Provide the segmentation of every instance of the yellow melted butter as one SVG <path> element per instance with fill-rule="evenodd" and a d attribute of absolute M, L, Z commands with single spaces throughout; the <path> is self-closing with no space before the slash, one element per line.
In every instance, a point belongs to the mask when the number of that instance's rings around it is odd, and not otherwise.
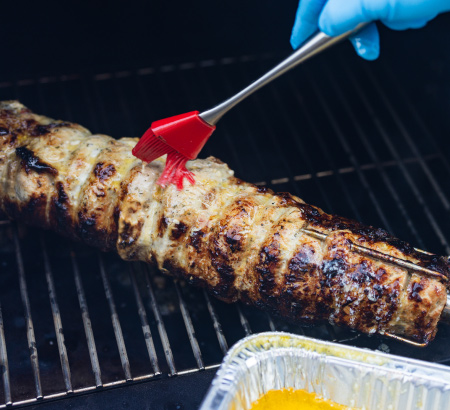
<path fill-rule="evenodd" d="M 327 400 L 324 400 L 314 393 L 310 393 L 304 390 L 296 390 L 289 388 L 290 389 L 272 390 L 262 396 L 252 404 L 251 410 L 276 410 L 280 409 L 285 410 L 296 410 L 300 409 L 305 410 L 352 410 L 352 408 Z"/>

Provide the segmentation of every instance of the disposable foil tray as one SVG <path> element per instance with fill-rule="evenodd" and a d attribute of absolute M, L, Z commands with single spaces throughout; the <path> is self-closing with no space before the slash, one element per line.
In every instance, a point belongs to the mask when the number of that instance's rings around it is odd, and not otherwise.
<path fill-rule="evenodd" d="M 450 370 L 446 366 L 343 345 L 280 332 L 268 332 L 247 337 L 239 342 L 228 352 L 199 410 L 249 410 L 253 402 L 270 390 L 286 388 L 303 389 L 315 393 L 324 398 L 352 408 L 368 410 L 408 410 L 412 409 L 435 410 L 450 410 Z"/>

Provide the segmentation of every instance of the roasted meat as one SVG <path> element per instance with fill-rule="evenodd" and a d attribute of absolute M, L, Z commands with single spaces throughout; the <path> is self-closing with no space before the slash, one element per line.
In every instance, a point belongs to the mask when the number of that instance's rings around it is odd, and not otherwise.
<path fill-rule="evenodd" d="M 163 169 L 164 159 L 145 165 L 130 154 L 137 139 L 125 138 L 117 140 L 104 135 L 93 135 L 80 125 L 37 116 L 17 101 L 0 102 L 0 211 L 10 218 L 57 232 L 106 251 L 116 251 L 124 260 L 138 260 L 157 265 L 163 271 L 206 289 L 218 298 L 228 302 L 240 300 L 291 320 L 301 322 L 327 321 L 369 334 L 395 334 L 426 344 L 435 336 L 439 319 L 445 305 L 449 266 L 446 258 L 420 252 L 385 232 L 341 217 L 330 215 L 290 194 L 277 194 L 237 179 L 227 165 L 212 157 L 190 162 L 189 169 L 195 174 L 196 184 L 179 191 L 173 185 L 163 189 L 155 183 Z"/>

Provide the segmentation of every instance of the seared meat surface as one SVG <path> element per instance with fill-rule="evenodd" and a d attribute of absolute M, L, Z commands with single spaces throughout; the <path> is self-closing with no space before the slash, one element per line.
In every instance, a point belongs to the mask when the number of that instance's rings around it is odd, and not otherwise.
<path fill-rule="evenodd" d="M 18 102 L 0 102 L 0 211 L 10 218 L 54 231 L 108 251 L 116 251 L 124 260 L 138 260 L 155 264 L 163 271 L 208 289 L 210 293 L 227 302 L 240 300 L 294 321 L 305 322 L 328 321 L 366 333 L 395 334 L 426 344 L 435 336 L 439 319 L 445 304 L 449 265 L 445 258 L 416 251 L 409 245 L 380 230 L 337 216 L 329 215 L 289 194 L 277 194 L 237 179 L 227 165 L 214 158 L 191 161 L 187 166 L 195 174 L 196 184 L 178 191 L 173 185 L 163 189 L 155 183 L 163 169 L 164 159 L 146 165 L 131 155 L 131 150 L 138 140 L 127 138 L 116 140 L 104 135 L 93 135 L 80 125 L 58 121 L 34 114 Z M 428 274 L 419 274 L 416 267 L 422 267 Z"/>

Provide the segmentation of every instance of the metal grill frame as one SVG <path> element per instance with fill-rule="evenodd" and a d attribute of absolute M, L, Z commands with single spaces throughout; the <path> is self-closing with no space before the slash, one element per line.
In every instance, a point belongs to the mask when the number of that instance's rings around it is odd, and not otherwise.
<path fill-rule="evenodd" d="M 167 331 L 154 292 L 149 268 L 139 263 L 130 263 L 128 272 L 136 301 L 136 305 L 149 358 L 153 372 L 145 375 L 133 377 L 113 294 L 102 255 L 98 254 L 98 266 L 106 297 L 123 370 L 123 379 L 107 383 L 103 382 L 88 305 L 75 251 L 71 252 L 72 272 L 76 286 L 95 385 L 75 389 L 72 384 L 70 366 L 64 339 L 63 327 L 45 235 L 41 235 L 39 241 L 44 261 L 46 279 L 65 388 L 63 392 L 47 395 L 42 390 L 39 362 L 33 322 L 28 289 L 24 268 L 24 262 L 17 227 L 8 221 L 0 221 L 0 229 L 12 229 L 21 297 L 27 325 L 27 338 L 30 351 L 30 361 L 35 387 L 35 397 L 25 400 L 13 401 L 1 304 L 0 300 L 0 361 L 4 369 L 2 377 L 4 390 L 4 402 L 0 408 L 23 405 L 121 385 L 153 379 L 162 375 L 145 307 L 137 283 L 136 274 L 144 275 L 151 313 L 155 318 L 170 376 L 178 375 L 216 368 L 218 364 L 206 366 L 189 311 L 177 281 L 175 285 L 178 304 L 197 367 L 190 369 L 177 369 Z M 373 118 L 376 129 L 389 149 L 395 161 L 383 161 L 378 157 L 371 141 L 365 133 L 361 123 L 354 115 L 345 94 L 335 81 L 330 83 L 342 102 L 345 111 L 353 121 L 356 130 L 371 157 L 372 163 L 360 163 L 315 79 L 308 68 L 304 69 L 327 120 L 353 163 L 351 167 L 339 168 L 312 118 L 295 81 L 289 79 L 292 90 L 300 107 L 306 114 L 310 127 L 321 146 L 330 168 L 322 171 L 315 170 L 308 157 L 301 140 L 297 139 L 295 149 L 310 172 L 298 176 L 286 164 L 285 177 L 255 182 L 259 185 L 287 185 L 294 194 L 299 195 L 298 181 L 312 180 L 328 206 L 329 211 L 333 212 L 332 201 L 321 183 L 321 178 L 332 176 L 336 178 L 355 217 L 360 220 L 360 214 L 342 177 L 345 173 L 354 173 L 369 196 L 386 229 L 392 232 L 391 226 L 364 172 L 372 169 L 378 172 L 419 246 L 424 247 L 422 240 L 402 198 L 396 191 L 392 181 L 386 170 L 392 167 L 398 167 L 419 204 L 445 251 L 450 254 L 450 247 L 447 239 L 406 165 L 416 162 L 424 173 L 446 212 L 450 212 L 450 201 L 428 165 L 429 161 L 440 160 L 450 175 L 450 164 L 438 147 L 426 125 L 401 89 L 395 90 L 402 98 L 424 134 L 437 149 L 434 155 L 422 155 L 413 138 L 386 94 L 377 77 L 368 66 L 364 66 L 365 74 L 375 87 L 414 156 L 406 159 L 401 157 L 392 143 L 385 128 L 356 80 L 352 78 L 347 62 L 342 59 L 339 63 L 356 91 L 362 103 Z M 20 99 L 20 87 L 35 85 L 39 98 L 39 113 L 47 112 L 43 84 L 59 83 L 67 120 L 73 120 L 72 110 L 64 89 L 67 81 L 79 80 L 84 88 L 85 101 L 97 130 L 98 120 L 93 114 L 88 88 L 93 89 L 100 104 L 100 116 L 104 125 L 108 123 L 107 110 L 103 104 L 97 83 L 107 80 L 113 81 L 122 111 L 129 120 L 129 130 L 133 133 L 132 118 L 128 110 L 119 79 L 130 77 L 134 79 L 139 90 L 143 90 L 141 80 L 143 76 L 177 72 L 182 77 L 183 71 L 196 69 L 200 72 L 207 67 L 218 66 L 221 74 L 221 79 L 231 94 L 234 90 L 226 75 L 226 65 L 259 61 L 262 66 L 272 55 L 220 59 L 220 61 L 208 60 L 200 62 L 99 74 L 88 76 L 72 75 L 54 76 L 0 83 L 0 89 L 14 87 L 16 99 Z M 229 346 L 217 313 L 209 295 L 203 291 L 204 302 L 207 307 L 222 354 L 226 353 Z M 229 309 L 236 309 L 244 333 L 248 335 L 252 333 L 249 321 L 240 305 L 236 304 Z M 222 128 L 231 153 L 238 160 L 239 155 L 225 123 Z M 276 86 L 269 86 L 274 100 L 286 114 L 283 99 Z M 255 161 L 264 168 L 264 161 L 259 154 L 257 141 L 253 138 L 251 142 L 255 152 Z M 291 118 L 285 114 L 282 119 L 293 133 L 295 128 Z M 206 83 L 207 98 L 212 105 L 215 101 L 213 92 Z M 143 91 L 140 97 L 145 108 L 150 111 L 148 98 Z M 278 330 L 274 320 L 267 315 L 268 329 Z M 326 325 L 330 340 L 337 340 L 333 327 Z M 264 109 L 256 99 L 256 109 L 264 122 Z M 243 129 L 250 130 L 251 126 L 246 118 L 240 117 Z M 279 145 L 275 140 L 275 133 L 271 132 L 278 155 L 283 155 Z M 383 67 L 388 76 L 394 76 L 389 67 Z M 329 81 L 331 77 L 330 69 L 325 69 Z"/>

